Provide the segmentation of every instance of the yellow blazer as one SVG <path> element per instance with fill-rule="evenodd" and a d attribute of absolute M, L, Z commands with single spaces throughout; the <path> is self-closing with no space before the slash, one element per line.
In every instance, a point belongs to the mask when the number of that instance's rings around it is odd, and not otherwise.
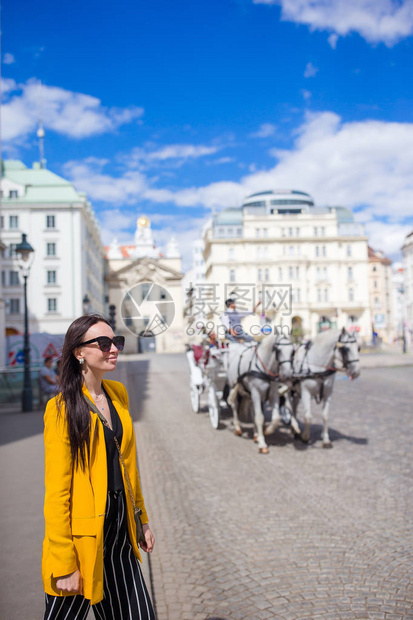
<path fill-rule="evenodd" d="M 68 432 L 64 409 L 59 416 L 55 397 L 48 402 L 44 416 L 45 466 L 45 534 L 42 561 L 42 575 L 45 593 L 60 596 L 65 594 L 56 588 L 56 579 L 79 569 L 83 579 L 83 595 L 94 604 L 103 599 L 103 536 L 107 494 L 107 470 L 106 449 L 103 426 L 99 421 L 96 413 L 91 412 L 90 449 L 85 471 L 78 467 L 73 471 Z M 132 420 L 129 413 L 129 402 L 126 388 L 120 382 L 105 380 L 103 384 L 119 415 L 123 428 L 121 449 L 131 481 L 135 502 L 142 510 L 142 524 L 148 522 L 137 469 L 135 435 Z M 124 481 L 129 535 L 135 556 L 141 559 L 137 542 L 133 509 L 125 478 Z M 83 392 L 92 400 L 90 393 L 84 386 Z"/>

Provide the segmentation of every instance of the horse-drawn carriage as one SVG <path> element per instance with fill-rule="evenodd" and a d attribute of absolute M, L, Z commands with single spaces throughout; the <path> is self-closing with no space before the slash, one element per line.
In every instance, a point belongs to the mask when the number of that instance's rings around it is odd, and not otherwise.
<path fill-rule="evenodd" d="M 310 441 L 311 399 L 322 403 L 322 414 L 323 420 L 322 441 L 324 447 L 331 447 L 328 429 L 328 415 L 334 383 L 335 374 L 341 371 L 353 380 L 360 374 L 360 368 L 357 339 L 344 329 L 320 334 L 313 340 L 295 348 L 290 338 L 282 334 L 269 335 L 256 345 L 230 344 L 229 348 L 210 348 L 208 344 L 191 347 L 187 354 L 191 370 L 191 400 L 194 411 L 199 411 L 201 395 L 207 394 L 208 408 L 213 428 L 218 429 L 224 387 L 228 385 L 228 394 L 225 399 L 232 409 L 235 435 L 242 435 L 239 417 L 241 410 L 250 410 L 254 418 L 255 431 L 254 436 L 261 453 L 268 453 L 265 436 L 273 433 L 280 424 L 287 424 L 294 435 L 306 442 Z M 300 430 L 297 420 L 297 408 L 300 401 L 304 410 L 304 431 Z M 263 409 L 266 404 L 271 412 L 271 420 L 266 426 Z"/>
<path fill-rule="evenodd" d="M 190 392 L 192 408 L 195 413 L 199 413 L 201 406 L 201 396 L 206 395 L 207 399 L 207 403 L 211 424 L 214 429 L 219 428 L 221 406 L 227 375 L 227 364 L 228 348 L 224 346 L 219 348 L 205 343 L 201 345 L 192 345 L 187 352 L 187 357 L 190 368 Z"/>

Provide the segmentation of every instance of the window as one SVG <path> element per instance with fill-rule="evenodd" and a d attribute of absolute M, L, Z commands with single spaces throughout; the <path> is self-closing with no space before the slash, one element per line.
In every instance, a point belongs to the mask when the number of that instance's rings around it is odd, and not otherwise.
<path fill-rule="evenodd" d="M 324 301 L 327 302 L 328 302 L 329 298 L 329 293 L 328 289 L 324 289 Z"/>
<path fill-rule="evenodd" d="M 322 301 L 322 293 L 321 289 L 317 289 L 317 301 L 320 302 Z"/>
<path fill-rule="evenodd" d="M 318 236 L 318 228 L 316 227 L 314 227 L 314 236 Z"/>
<path fill-rule="evenodd" d="M 377 270 L 376 266 L 373 267 L 373 272 L 376 272 Z"/>
<path fill-rule="evenodd" d="M 352 256 L 352 248 L 350 244 L 349 243 L 346 247 L 346 252 L 347 256 Z"/>
<path fill-rule="evenodd" d="M 316 246 L 315 249 L 315 254 L 317 258 L 320 255 L 319 246 Z"/>
<path fill-rule="evenodd" d="M 287 230 L 289 230 L 289 236 L 292 237 L 293 235 L 293 228 L 291 227 Z"/>
<path fill-rule="evenodd" d="M 377 288 L 378 286 L 377 280 L 374 280 L 374 288 Z"/>
<path fill-rule="evenodd" d="M 261 246 L 258 246 L 256 250 L 256 255 L 258 260 L 259 259 L 261 258 L 261 254 L 262 250 Z"/>
<path fill-rule="evenodd" d="M 255 231 L 256 238 L 259 238 L 260 236 L 260 232 L 261 234 L 260 228 L 256 228 Z"/>
<path fill-rule="evenodd" d="M 234 248 L 229 248 L 229 250 L 228 257 L 230 261 L 234 260 Z"/>
<path fill-rule="evenodd" d="M 56 256 L 56 243 L 47 243 L 47 247 L 46 250 L 47 256 Z"/>
<path fill-rule="evenodd" d="M 322 256 L 325 257 L 326 257 L 326 246 L 322 246 Z"/>
<path fill-rule="evenodd" d="M 375 296 L 374 301 L 375 306 L 379 306 L 380 305 L 380 301 L 378 297 L 376 297 Z"/>
<path fill-rule="evenodd" d="M 12 314 L 20 314 L 20 299 L 10 299 L 9 302 L 9 313 Z"/>
<path fill-rule="evenodd" d="M 10 215 L 9 218 L 9 228 L 12 229 L 17 229 L 18 227 L 18 216 L 16 215 Z"/>
<path fill-rule="evenodd" d="M 235 270 L 233 269 L 231 269 L 229 273 L 229 281 L 232 282 L 230 283 L 235 282 Z"/>
<path fill-rule="evenodd" d="M 282 281 L 283 277 L 282 267 L 279 267 L 278 270 L 278 276 L 280 281 Z"/>
<path fill-rule="evenodd" d="M 286 236 L 285 232 L 285 228 L 281 228 L 281 236 L 284 237 Z"/>
<path fill-rule="evenodd" d="M 296 300 L 299 304 L 301 301 L 301 291 L 298 287 L 298 289 L 296 289 Z"/>
<path fill-rule="evenodd" d="M 348 267 L 348 279 L 351 280 L 353 279 L 353 269 L 352 267 Z"/>
<path fill-rule="evenodd" d="M 348 292 L 348 297 L 350 302 L 353 302 L 354 300 L 354 291 L 351 287 Z"/>
<path fill-rule="evenodd" d="M 323 270 L 323 276 L 326 281 L 328 276 L 327 271 L 327 267 L 324 267 Z"/>
<path fill-rule="evenodd" d="M 292 255 L 294 255 L 294 246 L 289 246 L 289 253 L 290 257 Z"/>
<path fill-rule="evenodd" d="M 48 312 L 56 312 L 57 310 L 57 299 L 55 298 L 48 298 L 47 301 L 47 308 Z"/>
<path fill-rule="evenodd" d="M 263 228 L 263 235 L 264 237 L 268 237 L 268 230 L 267 228 Z"/>
<path fill-rule="evenodd" d="M 324 238 L 325 234 L 325 227 L 321 227 L 321 236 L 323 236 Z"/>
<path fill-rule="evenodd" d="M 3 229 L 4 227 L 4 216 L 0 216 L 0 228 Z"/>
<path fill-rule="evenodd" d="M 296 279 L 299 279 L 300 275 L 300 271 L 298 266 L 297 265 L 295 272 L 296 270 Z"/>
<path fill-rule="evenodd" d="M 17 244 L 10 244 L 8 254 L 9 258 L 18 258 L 18 256 L 16 250 Z"/>
<path fill-rule="evenodd" d="M 4 287 L 6 284 L 6 273 L 7 272 L 3 271 L 1 273 L 1 282 Z"/>
<path fill-rule="evenodd" d="M 293 279 L 293 268 L 291 265 L 289 268 L 288 274 L 289 272 L 289 278 L 290 280 Z"/>
<path fill-rule="evenodd" d="M 266 268 L 265 271 L 265 280 L 267 283 L 270 279 L 270 273 L 268 268 Z"/>
<path fill-rule="evenodd" d="M 18 196 L 18 191 L 16 190 L 9 190 L 9 198 L 17 198 Z"/>
<path fill-rule="evenodd" d="M 296 229 L 296 236 L 299 237 L 300 235 L 300 229 L 298 226 Z"/>
<path fill-rule="evenodd" d="M 46 218 L 46 228 L 55 228 L 55 216 L 53 215 L 47 215 Z"/>
<path fill-rule="evenodd" d="M 56 284 L 57 279 L 56 276 L 56 271 L 54 270 L 48 270 L 47 273 L 47 284 Z"/>
<path fill-rule="evenodd" d="M 321 268 L 319 267 L 317 267 L 316 272 L 316 276 L 317 280 L 320 280 L 321 278 Z"/>
<path fill-rule="evenodd" d="M 10 286 L 20 285 L 19 284 L 19 272 L 17 271 L 10 271 L 9 274 L 9 282 Z"/>
<path fill-rule="evenodd" d="M 262 281 L 262 269 L 258 269 L 257 276 L 258 281 Z"/>

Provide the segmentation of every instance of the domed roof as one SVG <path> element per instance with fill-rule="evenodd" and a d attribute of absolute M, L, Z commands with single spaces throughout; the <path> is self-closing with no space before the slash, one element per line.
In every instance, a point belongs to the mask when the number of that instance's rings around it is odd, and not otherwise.
<path fill-rule="evenodd" d="M 281 190 L 268 190 L 252 194 L 245 199 L 243 203 L 243 207 L 270 207 L 285 206 L 289 208 L 300 208 L 303 206 L 314 207 L 314 202 L 311 196 L 307 193 L 296 190 Z"/>

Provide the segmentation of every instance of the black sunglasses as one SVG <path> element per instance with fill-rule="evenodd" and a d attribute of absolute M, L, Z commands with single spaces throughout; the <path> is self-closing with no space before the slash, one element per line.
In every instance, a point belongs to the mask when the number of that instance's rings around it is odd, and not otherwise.
<path fill-rule="evenodd" d="M 118 350 L 118 351 L 122 351 L 124 348 L 125 340 L 125 336 L 116 336 L 112 339 L 106 336 L 101 336 L 82 343 L 78 346 L 82 346 L 96 342 L 97 342 L 99 347 L 102 352 L 109 352 L 113 343 Z"/>

